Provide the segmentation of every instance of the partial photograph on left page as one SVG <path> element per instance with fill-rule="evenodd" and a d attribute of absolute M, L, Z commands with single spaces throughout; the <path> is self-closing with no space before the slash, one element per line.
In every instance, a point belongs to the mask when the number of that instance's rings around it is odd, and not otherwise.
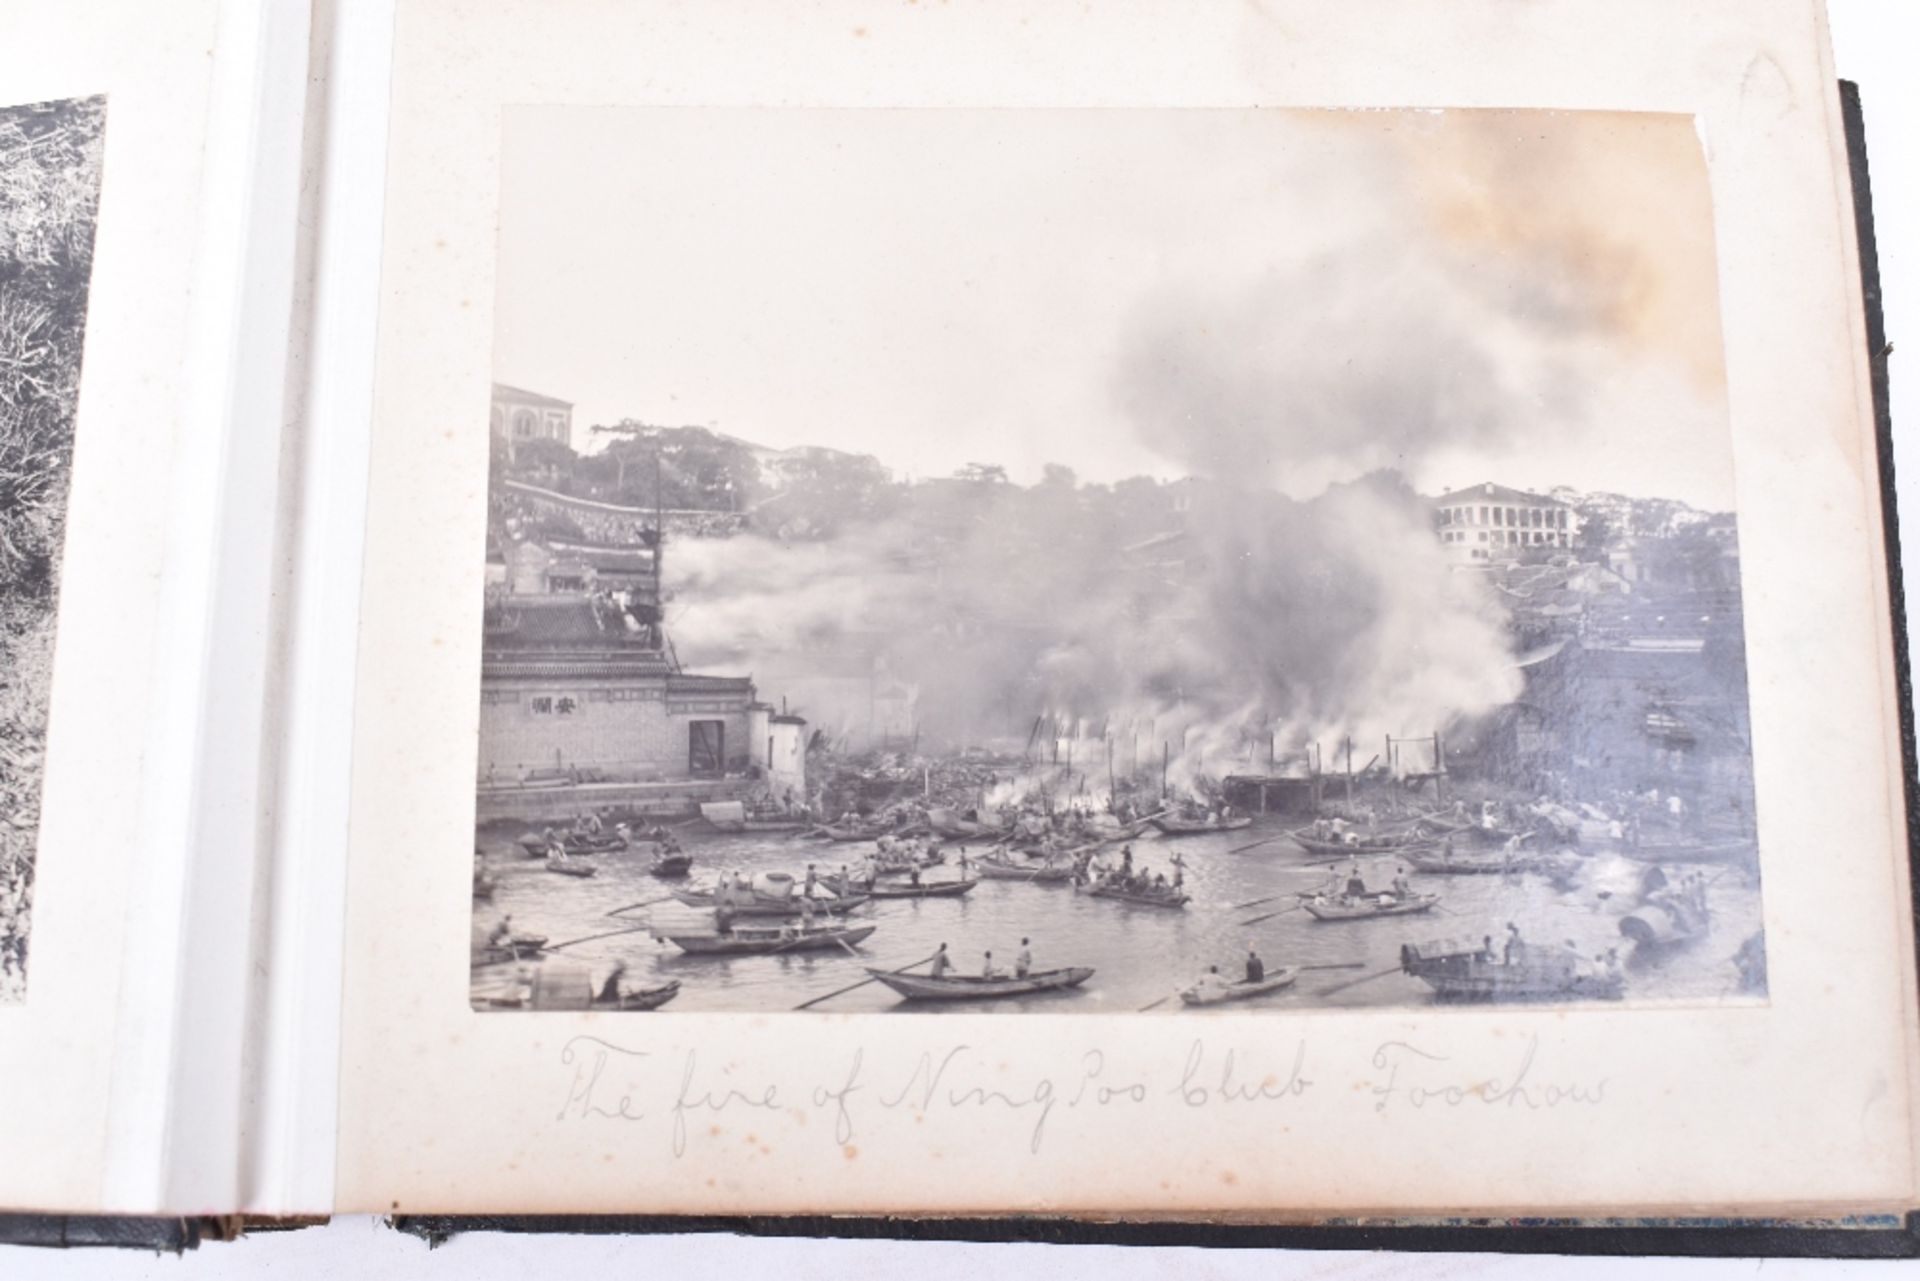
<path fill-rule="evenodd" d="M 21 1002 L 27 995 L 40 792 L 43 777 L 55 637 L 55 621 L 100 183 L 107 100 L 94 97 L 0 107 L 0 1004 Z"/>

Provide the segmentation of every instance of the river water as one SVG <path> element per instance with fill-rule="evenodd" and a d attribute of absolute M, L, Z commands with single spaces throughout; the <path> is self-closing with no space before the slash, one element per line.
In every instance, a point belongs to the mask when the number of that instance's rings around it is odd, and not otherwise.
<path fill-rule="evenodd" d="M 1662 865 L 1670 877 L 1692 870 L 1706 874 L 1713 922 L 1704 936 L 1673 948 L 1645 953 L 1618 933 L 1647 865 L 1612 853 L 1586 858 L 1574 888 L 1560 891 L 1541 874 L 1412 876 L 1414 890 L 1442 894 L 1439 910 L 1416 916 L 1323 924 L 1293 906 L 1293 893 L 1325 882 L 1328 868 L 1283 837 L 1238 854 L 1230 851 L 1283 831 L 1275 826 L 1167 840 L 1150 835 L 1134 842 L 1136 867 L 1172 872 L 1167 859 L 1177 849 L 1185 861 L 1187 908 L 1175 911 L 1094 898 L 1069 886 L 983 880 L 964 898 L 877 901 L 855 911 L 850 920 L 878 927 L 856 950 L 722 958 L 689 956 L 642 931 L 582 944 L 556 954 L 588 968 L 597 982 L 616 961 L 626 962 L 628 988 L 679 980 L 683 988 L 667 1012 L 780 1012 L 865 978 L 864 966 L 906 966 L 946 943 L 960 973 L 977 973 L 986 950 L 1007 971 L 1026 936 L 1038 969 L 1092 965 L 1096 974 L 1080 989 L 1001 1001 L 903 1004 L 888 988 L 872 983 L 813 1008 L 836 1012 L 975 1010 L 1015 1013 L 1195 1012 L 1169 996 L 1216 963 L 1229 979 L 1240 979 L 1250 945 L 1271 972 L 1285 965 L 1303 970 L 1295 986 L 1270 996 L 1214 1007 L 1241 1013 L 1292 1008 L 1413 1006 L 1435 1000 L 1425 983 L 1395 971 L 1401 943 L 1458 937 L 1503 939 L 1511 921 L 1528 941 L 1558 945 L 1569 939 L 1588 957 L 1617 946 L 1626 960 L 1628 1002 L 1716 1003 L 1737 998 L 1734 951 L 1762 925 L 1758 877 L 1743 867 Z M 859 858 L 866 845 L 833 845 L 786 835 L 687 835 L 680 836 L 696 863 L 687 881 L 666 882 L 649 875 L 645 849 L 600 856 L 590 879 L 550 874 L 499 829 L 480 832 L 478 842 L 497 885 L 492 902 L 476 904 L 476 932 L 510 912 L 515 930 L 543 934 L 555 943 L 646 923 L 654 910 L 685 920 L 686 909 L 672 902 L 609 919 L 611 909 L 666 897 L 672 888 L 707 883 L 723 871 L 787 871 L 799 878 L 810 860 L 824 873 Z M 1391 859 L 1362 858 L 1368 885 L 1385 889 L 1397 867 Z M 951 843 L 946 864 L 922 874 L 929 881 L 957 877 Z M 500 982 L 499 966 L 475 973 L 475 995 Z"/>

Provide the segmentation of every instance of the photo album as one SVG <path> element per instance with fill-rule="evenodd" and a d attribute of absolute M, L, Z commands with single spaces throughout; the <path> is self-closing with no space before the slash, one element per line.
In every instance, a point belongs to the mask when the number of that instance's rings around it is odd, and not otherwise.
<path fill-rule="evenodd" d="M 25 0 L 0 14 L 0 1081 L 0 1210 L 172 1220 L 626 1216 L 625 1222 L 791 1219 L 1210 1225 L 1219 1232 L 1481 1224 L 1699 1233 L 1771 1230 L 1920 1250 L 1920 1062 L 1910 833 L 1911 721 L 1872 231 L 1856 101 L 1834 75 L 1820 0 L 1030 4 L 410 0 Z"/>

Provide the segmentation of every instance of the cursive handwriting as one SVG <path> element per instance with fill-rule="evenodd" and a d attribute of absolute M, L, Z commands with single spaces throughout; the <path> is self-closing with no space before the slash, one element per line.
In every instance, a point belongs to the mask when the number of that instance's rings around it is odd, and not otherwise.
<path fill-rule="evenodd" d="M 614 1097 L 610 1106 L 600 1100 L 612 1090 L 602 1091 L 602 1080 L 611 1054 L 635 1061 L 649 1058 L 645 1052 L 628 1049 L 594 1036 L 580 1035 L 570 1039 L 561 1047 L 561 1063 L 575 1068 L 558 1119 L 598 1117 L 634 1121 L 644 1119 L 644 1113 L 635 1109 L 631 1087 Z"/>
<path fill-rule="evenodd" d="M 1383 1112 L 1398 1101 L 1419 1109 L 1431 1103 L 1455 1108 L 1473 1099 L 1484 1105 L 1524 1106 L 1529 1109 L 1554 1108 L 1566 1104 L 1600 1105 L 1604 1098 L 1607 1079 L 1543 1084 L 1529 1082 L 1538 1046 L 1538 1036 L 1530 1037 L 1517 1069 L 1510 1079 L 1459 1080 L 1457 1072 L 1448 1071 L 1449 1080 L 1434 1084 L 1438 1071 L 1428 1072 L 1428 1065 L 1449 1063 L 1449 1059 L 1402 1041 L 1380 1043 L 1372 1057 L 1373 1068 L 1387 1073 L 1386 1080 L 1372 1086 L 1376 1112 Z"/>
<path fill-rule="evenodd" d="M 952 1081 L 947 1077 L 958 1059 L 972 1047 L 963 1045 L 952 1047 L 936 1061 L 933 1052 L 922 1053 L 905 1083 L 891 1097 L 883 1093 L 878 1099 L 880 1106 L 893 1110 L 905 1103 L 912 1110 L 927 1114 L 942 1105 L 952 1108 L 983 1108 L 995 1106 L 1016 1112 L 1034 1111 L 1034 1123 L 1029 1135 L 1029 1152 L 1038 1152 L 1056 1101 L 1053 1079 L 1043 1076 L 1024 1088 L 1010 1091 L 972 1082 L 965 1077 L 966 1067 L 958 1068 Z"/>
<path fill-rule="evenodd" d="M 1288 1078 L 1283 1082 L 1269 1074 L 1256 1083 L 1248 1084 L 1236 1075 L 1236 1051 L 1228 1050 L 1221 1060 L 1217 1081 L 1212 1087 L 1203 1082 L 1209 1054 L 1203 1041 L 1196 1039 L 1190 1045 L 1179 1082 L 1170 1092 L 1178 1096 L 1187 1106 L 1196 1108 L 1217 1104 L 1275 1101 L 1295 1097 L 1305 1093 L 1313 1084 L 1301 1075 L 1306 1051 L 1304 1042 L 1297 1047 Z"/>
<path fill-rule="evenodd" d="M 1037 1154 L 1065 1114 L 1089 1115 L 1120 1109 L 1243 1109 L 1283 1104 L 1314 1091 L 1306 1042 L 1296 1043 L 1290 1057 L 1266 1061 L 1242 1048 L 1221 1048 L 1196 1037 L 1162 1057 L 1120 1064 L 1102 1048 L 1088 1048 L 1059 1073 L 1010 1066 L 965 1043 L 927 1049 L 887 1070 L 857 1045 L 838 1071 L 796 1079 L 738 1079 L 733 1066 L 711 1072 L 693 1050 L 656 1053 L 581 1034 L 563 1043 L 559 1060 L 568 1073 L 558 1121 L 664 1121 L 672 1155 L 684 1157 L 697 1121 L 733 1112 L 790 1113 L 803 1122 L 808 1110 L 831 1117 L 834 1143 L 849 1148 L 864 1118 L 883 1113 L 1001 1115 L 1019 1119 L 1027 1152 Z M 1400 1040 L 1380 1042 L 1371 1053 L 1374 1074 L 1354 1087 L 1372 1092 L 1374 1111 L 1479 1105 L 1535 1110 L 1605 1102 L 1606 1079 L 1537 1080 L 1538 1037 L 1527 1040 L 1510 1074 L 1471 1075 L 1444 1053 Z"/>
<path fill-rule="evenodd" d="M 697 1062 L 696 1051 L 686 1052 L 679 1090 L 672 1106 L 672 1150 L 676 1157 L 684 1155 L 687 1133 L 687 1118 L 689 1113 L 698 1112 L 715 1115 L 725 1112 L 736 1105 L 752 1109 L 775 1110 L 780 1106 L 777 1086 L 769 1084 L 755 1089 L 752 1093 L 730 1086 L 715 1093 L 712 1088 L 695 1089 Z"/>

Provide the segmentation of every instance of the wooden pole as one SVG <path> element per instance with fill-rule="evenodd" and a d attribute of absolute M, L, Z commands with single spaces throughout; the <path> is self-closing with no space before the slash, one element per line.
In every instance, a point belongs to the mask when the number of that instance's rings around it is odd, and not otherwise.
<path fill-rule="evenodd" d="M 1163 739 L 1163 757 L 1161 798 L 1164 803 L 1168 794 L 1168 773 L 1170 761 L 1170 743 Z"/>
<path fill-rule="evenodd" d="M 1386 735 L 1385 740 L 1386 746 L 1387 784 L 1389 805 L 1396 813 L 1399 808 L 1397 788 L 1397 776 L 1391 735 Z"/>
<path fill-rule="evenodd" d="M 1346 806 L 1349 818 L 1353 816 L 1354 808 L 1352 756 L 1352 741 L 1350 735 L 1346 738 Z"/>
<path fill-rule="evenodd" d="M 1440 731 L 1436 729 L 1433 736 L 1434 742 L 1435 764 L 1436 802 L 1444 808 L 1445 797 L 1444 784 L 1445 772 L 1443 745 Z"/>

